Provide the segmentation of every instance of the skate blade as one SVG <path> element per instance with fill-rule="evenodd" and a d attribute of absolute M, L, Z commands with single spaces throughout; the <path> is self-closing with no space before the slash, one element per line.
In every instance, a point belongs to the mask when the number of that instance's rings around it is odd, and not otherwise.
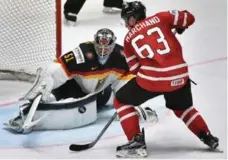
<path fill-rule="evenodd" d="M 116 156 L 119 158 L 141 158 L 146 157 L 148 156 L 146 150 L 144 149 L 133 149 L 129 150 L 123 150 L 117 151 Z"/>
<path fill-rule="evenodd" d="M 213 149 L 214 148 L 209 148 L 209 151 L 219 153 L 224 153 L 224 151 L 223 150 L 219 148 Z"/>

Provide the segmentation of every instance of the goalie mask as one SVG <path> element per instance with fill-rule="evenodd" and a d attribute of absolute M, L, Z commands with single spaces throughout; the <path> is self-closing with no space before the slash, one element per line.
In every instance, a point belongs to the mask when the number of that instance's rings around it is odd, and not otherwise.
<path fill-rule="evenodd" d="M 106 63 L 115 46 L 116 42 L 116 37 L 113 32 L 109 29 L 105 28 L 98 30 L 94 37 L 95 41 L 94 45 L 96 53 L 97 53 L 99 61 L 102 64 Z"/>

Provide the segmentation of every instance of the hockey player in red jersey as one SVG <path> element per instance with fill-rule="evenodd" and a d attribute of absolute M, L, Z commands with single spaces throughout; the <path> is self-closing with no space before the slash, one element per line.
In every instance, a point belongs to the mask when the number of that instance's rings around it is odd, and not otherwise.
<path fill-rule="evenodd" d="M 143 130 L 141 133 L 137 115 L 134 107 L 150 99 L 160 95 L 164 96 L 166 103 L 166 107 L 173 110 L 174 114 L 184 122 L 189 129 L 191 131 L 202 141 L 211 148 L 215 149 L 218 145 L 218 138 L 214 137 L 209 130 L 207 125 L 200 114 L 193 105 L 191 89 L 191 85 L 188 72 L 188 66 L 183 57 L 182 52 L 182 48 L 180 44 L 172 30 L 176 30 L 180 35 L 195 22 L 195 18 L 189 11 L 178 11 L 176 10 L 164 12 L 160 12 L 150 17 L 146 17 L 146 8 L 141 2 L 136 1 L 125 4 L 121 13 L 121 17 L 124 21 L 126 26 L 129 30 L 124 41 L 124 51 L 127 62 L 131 72 L 137 75 L 117 92 L 115 101 L 113 102 L 119 116 L 122 127 L 129 141 L 127 144 L 117 147 L 117 157 L 143 157 L 147 156 L 145 139 Z"/>

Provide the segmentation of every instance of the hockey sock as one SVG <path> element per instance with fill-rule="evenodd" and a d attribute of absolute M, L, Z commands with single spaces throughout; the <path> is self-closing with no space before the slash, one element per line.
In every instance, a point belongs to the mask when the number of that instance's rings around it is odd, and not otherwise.
<path fill-rule="evenodd" d="M 114 99 L 114 107 L 115 107 L 119 117 L 120 122 L 125 133 L 129 141 L 133 139 L 138 133 L 140 133 L 139 119 L 136 111 L 134 107 L 135 106 L 122 104 L 116 99 Z"/>
<path fill-rule="evenodd" d="M 210 132 L 209 131 L 208 127 L 204 120 L 198 111 L 193 107 L 193 106 L 185 110 L 174 110 L 175 115 L 179 118 L 183 120 L 187 127 L 197 136 L 199 136 L 199 133 L 202 131 L 206 133 Z"/>

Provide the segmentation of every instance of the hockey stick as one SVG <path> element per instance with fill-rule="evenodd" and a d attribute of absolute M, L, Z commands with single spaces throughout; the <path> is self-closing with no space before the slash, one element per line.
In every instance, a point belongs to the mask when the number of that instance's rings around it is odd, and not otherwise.
<path fill-rule="evenodd" d="M 88 149 L 93 147 L 99 140 L 102 136 L 113 121 L 116 117 L 117 116 L 117 112 L 114 113 L 114 114 L 107 123 L 100 133 L 95 140 L 87 144 L 72 144 L 69 146 L 69 150 L 74 151 L 80 151 Z"/>

